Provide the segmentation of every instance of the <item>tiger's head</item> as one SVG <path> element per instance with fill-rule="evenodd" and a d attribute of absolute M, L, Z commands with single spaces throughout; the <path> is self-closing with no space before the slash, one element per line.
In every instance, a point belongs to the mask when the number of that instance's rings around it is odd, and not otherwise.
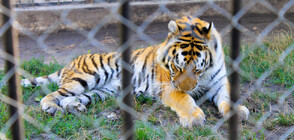
<path fill-rule="evenodd" d="M 214 30 L 213 23 L 209 23 L 198 18 L 193 18 L 189 16 L 187 17 L 183 17 L 175 21 L 170 21 L 168 25 L 169 33 L 167 38 L 161 47 L 157 51 L 157 62 L 159 62 L 161 67 L 163 67 L 169 74 L 171 85 L 180 90 L 186 91 L 190 91 L 196 88 L 199 77 L 200 77 L 205 69 L 210 65 L 211 61 L 211 53 L 208 45 L 210 44 L 212 30 Z"/>

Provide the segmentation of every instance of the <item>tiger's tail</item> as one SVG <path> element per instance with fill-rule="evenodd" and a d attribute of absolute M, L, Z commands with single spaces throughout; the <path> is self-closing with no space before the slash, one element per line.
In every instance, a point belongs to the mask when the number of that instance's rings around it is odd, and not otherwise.
<path fill-rule="evenodd" d="M 61 72 L 61 70 L 58 71 L 49 75 L 38 77 L 30 79 L 21 79 L 21 84 L 23 87 L 27 87 L 32 85 L 33 86 L 47 85 L 51 83 L 59 83 Z"/>

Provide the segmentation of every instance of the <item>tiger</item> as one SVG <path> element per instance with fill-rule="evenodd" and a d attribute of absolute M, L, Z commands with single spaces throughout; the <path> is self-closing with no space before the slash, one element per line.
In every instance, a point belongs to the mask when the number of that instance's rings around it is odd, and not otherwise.
<path fill-rule="evenodd" d="M 144 48 L 133 50 L 130 57 L 132 76 L 130 79 L 132 84 L 132 94 L 138 96 L 142 95 L 157 99 L 164 105 L 175 111 L 183 127 L 190 127 L 196 125 L 203 125 L 206 121 L 204 111 L 196 104 L 195 99 L 204 96 L 215 104 L 222 116 L 228 116 L 230 111 L 230 86 L 227 75 L 222 46 L 222 41 L 220 35 L 214 26 L 213 22 L 207 22 L 196 17 L 186 16 L 175 20 L 171 20 L 168 24 L 168 34 L 165 40 L 160 44 Z M 93 54 L 85 54 L 78 57 L 68 64 L 62 69 L 50 75 L 31 79 L 22 79 L 21 84 L 24 86 L 33 85 L 37 86 L 41 85 L 45 85 L 53 82 L 58 84 L 59 89 L 45 96 L 40 103 L 42 110 L 47 113 L 53 115 L 58 112 L 81 113 L 86 112 L 86 106 L 90 104 L 97 98 L 104 100 L 111 96 L 119 96 L 121 89 L 122 65 L 121 54 L 117 52 L 109 52 L 111 53 Z M 242 105 L 238 105 L 237 109 L 242 120 L 246 120 L 250 117 L 248 108 Z"/>

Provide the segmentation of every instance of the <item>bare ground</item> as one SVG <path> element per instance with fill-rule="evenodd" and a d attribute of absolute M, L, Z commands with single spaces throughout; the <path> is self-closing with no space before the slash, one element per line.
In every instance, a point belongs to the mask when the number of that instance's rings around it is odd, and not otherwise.
<path fill-rule="evenodd" d="M 19 44 L 20 56 L 21 60 L 28 60 L 32 57 L 44 57 L 46 63 L 51 62 L 53 57 L 61 64 L 66 64 L 71 60 L 79 55 L 91 52 L 92 53 L 102 53 L 106 52 L 115 51 L 119 48 L 119 39 L 117 34 L 118 30 L 116 26 L 109 26 L 103 28 L 96 33 L 95 38 L 104 46 L 100 46 L 96 44 L 91 44 L 89 40 L 83 35 L 75 31 L 61 31 L 57 33 L 53 33 L 48 36 L 44 41 L 44 45 L 36 42 L 42 38 L 33 39 L 29 36 L 19 36 Z M 159 43 L 163 41 L 167 35 L 168 30 L 167 27 L 167 23 L 151 23 L 143 32 L 156 42 L 145 41 L 141 39 L 137 33 L 132 33 L 131 35 L 133 40 L 131 44 L 134 49 L 145 47 Z M 251 31 L 256 35 L 266 28 L 270 23 L 274 21 L 277 17 L 276 15 L 245 15 L 241 20 L 241 24 L 248 29 L 246 29 L 241 32 L 245 33 Z M 224 44 L 229 44 L 229 30 L 222 30 L 230 24 L 229 20 L 224 17 L 200 17 L 203 19 L 210 22 L 212 21 L 218 30 L 222 35 Z M 293 30 L 293 26 L 292 28 L 283 23 L 274 28 L 273 32 L 283 30 L 288 31 Z M 254 40 L 255 37 L 243 35 L 242 41 Z M 294 17 L 292 13 L 286 16 L 290 21 L 294 21 Z M 1 57 L 0 62 L 0 69 L 3 69 L 5 63 Z M 269 36 L 273 35 L 270 32 L 268 35 Z M 1 45 L 1 50 L 4 47 Z M 140 23 L 137 24 L 140 26 Z"/>

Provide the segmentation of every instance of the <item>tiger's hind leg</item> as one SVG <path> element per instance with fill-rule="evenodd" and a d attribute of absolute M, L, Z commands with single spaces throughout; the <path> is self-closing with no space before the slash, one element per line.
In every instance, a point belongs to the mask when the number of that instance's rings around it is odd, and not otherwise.
<path fill-rule="evenodd" d="M 96 100 L 100 99 L 103 101 L 107 98 L 108 94 L 104 93 L 103 91 L 97 90 L 91 90 L 91 91 L 80 94 L 81 95 L 71 97 L 67 97 L 60 101 L 60 106 L 66 111 L 71 113 L 76 114 L 83 112 L 86 112 L 86 106 L 92 103 Z"/>
<path fill-rule="evenodd" d="M 60 70 L 47 76 L 35 77 L 37 78 L 29 79 L 21 79 L 21 84 L 23 87 L 27 87 L 32 85 L 33 86 L 47 85 L 51 83 L 52 82 L 57 83 L 59 82 L 59 78 L 62 70 Z"/>
<path fill-rule="evenodd" d="M 77 81 L 72 81 L 62 86 L 58 89 L 58 90 L 45 96 L 41 101 L 41 106 L 42 110 L 46 112 L 51 115 L 53 115 L 57 112 L 62 112 L 63 114 L 64 110 L 60 107 L 60 101 L 61 101 L 65 98 L 70 97 L 77 96 L 85 92 L 85 87 Z M 83 110 L 84 108 L 82 107 L 80 108 L 77 109 Z"/>

